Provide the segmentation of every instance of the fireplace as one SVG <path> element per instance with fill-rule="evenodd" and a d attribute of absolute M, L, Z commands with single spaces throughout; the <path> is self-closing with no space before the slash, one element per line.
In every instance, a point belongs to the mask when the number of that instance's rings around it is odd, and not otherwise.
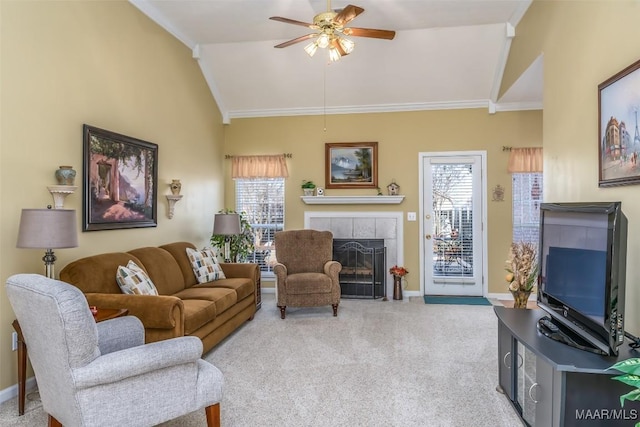
<path fill-rule="evenodd" d="M 334 239 L 358 240 L 363 239 L 383 239 L 386 250 L 386 257 L 383 272 L 386 276 L 386 294 L 389 298 L 393 293 L 393 280 L 388 270 L 394 265 L 403 265 L 404 261 L 403 250 L 403 212 L 399 211 L 306 211 L 304 215 L 304 227 L 319 230 L 327 230 L 332 232 Z"/>
<path fill-rule="evenodd" d="M 339 277 L 341 289 L 341 296 L 345 298 L 380 298 L 385 297 L 386 285 L 385 267 L 386 263 L 386 250 L 383 239 L 334 239 L 333 246 L 333 259 L 341 263 L 342 267 Z"/>

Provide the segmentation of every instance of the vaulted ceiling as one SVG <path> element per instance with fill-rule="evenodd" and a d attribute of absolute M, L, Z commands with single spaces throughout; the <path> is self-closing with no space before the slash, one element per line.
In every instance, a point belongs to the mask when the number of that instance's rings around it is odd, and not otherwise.
<path fill-rule="evenodd" d="M 354 52 L 331 64 L 324 50 L 310 58 L 304 51 L 305 41 L 279 50 L 274 45 L 314 32 L 306 27 L 269 20 L 272 15 L 310 23 L 317 13 L 327 12 L 326 0 L 129 0 L 139 9 L 190 48 L 198 63 L 227 124 L 232 118 L 333 113 L 377 112 L 486 107 L 489 111 L 539 109 L 542 105 L 542 59 L 536 61 L 499 100 L 500 86 L 515 28 L 532 0 L 334 0 L 330 9 L 340 10 L 351 3 L 366 10 L 346 26 L 395 30 L 397 36 L 392 40 L 358 37 L 349 37 L 355 44 Z"/>

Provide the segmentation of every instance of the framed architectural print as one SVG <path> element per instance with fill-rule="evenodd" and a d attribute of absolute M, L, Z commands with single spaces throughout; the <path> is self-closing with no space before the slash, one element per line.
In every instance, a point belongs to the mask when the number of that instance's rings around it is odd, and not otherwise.
<path fill-rule="evenodd" d="M 94 127 L 85 124 L 83 128 L 83 154 L 84 160 L 83 181 L 83 230 L 87 231 L 149 227 L 157 227 L 157 180 L 158 146 L 155 144 Z"/>
<path fill-rule="evenodd" d="M 364 143 L 325 143 L 325 188 L 343 189 L 346 188 L 378 188 L 378 164 L 377 142 L 368 142 Z"/>
<path fill-rule="evenodd" d="M 640 150 L 639 112 L 640 108 L 640 60 L 598 85 L 599 119 L 599 186 L 604 187 L 635 184 L 640 184 L 640 165 L 638 161 Z"/>

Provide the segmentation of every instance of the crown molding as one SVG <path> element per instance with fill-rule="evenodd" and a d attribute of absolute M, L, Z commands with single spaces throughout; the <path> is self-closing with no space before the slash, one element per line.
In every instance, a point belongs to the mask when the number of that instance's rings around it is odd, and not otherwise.
<path fill-rule="evenodd" d="M 434 102 L 426 103 L 388 104 L 355 106 L 331 107 L 276 109 L 234 111 L 228 111 L 229 118 L 246 118 L 267 117 L 288 116 L 338 114 L 379 113 L 436 110 L 461 109 L 487 108 L 488 104 L 488 100 L 473 100 L 469 101 Z"/>
<path fill-rule="evenodd" d="M 538 110 L 543 110 L 543 103 L 535 101 L 533 102 L 523 102 L 503 103 L 499 103 L 495 104 L 495 108 L 497 112 L 519 111 Z"/>
<path fill-rule="evenodd" d="M 355 106 L 317 108 L 298 108 L 233 111 L 224 112 L 223 116 L 230 119 L 239 118 L 280 117 L 292 116 L 315 115 L 354 114 L 369 113 L 382 113 L 456 109 L 495 108 L 495 111 L 505 111 L 538 110 L 542 109 L 542 102 L 498 103 L 493 104 L 490 100 L 472 100 L 470 101 L 436 102 L 428 103 L 390 104 Z"/>

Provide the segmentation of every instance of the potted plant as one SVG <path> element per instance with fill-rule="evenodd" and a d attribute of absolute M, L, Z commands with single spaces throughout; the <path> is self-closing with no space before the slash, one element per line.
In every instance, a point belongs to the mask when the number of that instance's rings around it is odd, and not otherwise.
<path fill-rule="evenodd" d="M 303 181 L 301 187 L 303 190 L 305 196 L 313 196 L 316 186 L 312 181 L 304 180 Z"/>
<path fill-rule="evenodd" d="M 239 213 L 240 221 L 241 234 L 229 236 L 212 234 L 210 241 L 212 245 L 220 250 L 223 250 L 225 243 L 225 238 L 230 237 L 230 253 L 232 262 L 245 262 L 247 258 L 254 250 L 254 235 L 251 226 L 246 217 L 246 213 L 244 212 Z M 237 213 L 235 210 L 223 209 L 217 213 L 233 214 Z"/>
<path fill-rule="evenodd" d="M 614 376 L 610 379 L 621 382 L 635 388 L 629 392 L 620 396 L 620 401 L 621 407 L 624 407 L 624 400 L 635 401 L 640 400 L 640 358 L 630 358 L 619 362 L 618 362 L 608 369 L 615 369 L 623 373 L 623 375 Z M 635 427 L 640 427 L 640 422 L 636 422 Z"/>

